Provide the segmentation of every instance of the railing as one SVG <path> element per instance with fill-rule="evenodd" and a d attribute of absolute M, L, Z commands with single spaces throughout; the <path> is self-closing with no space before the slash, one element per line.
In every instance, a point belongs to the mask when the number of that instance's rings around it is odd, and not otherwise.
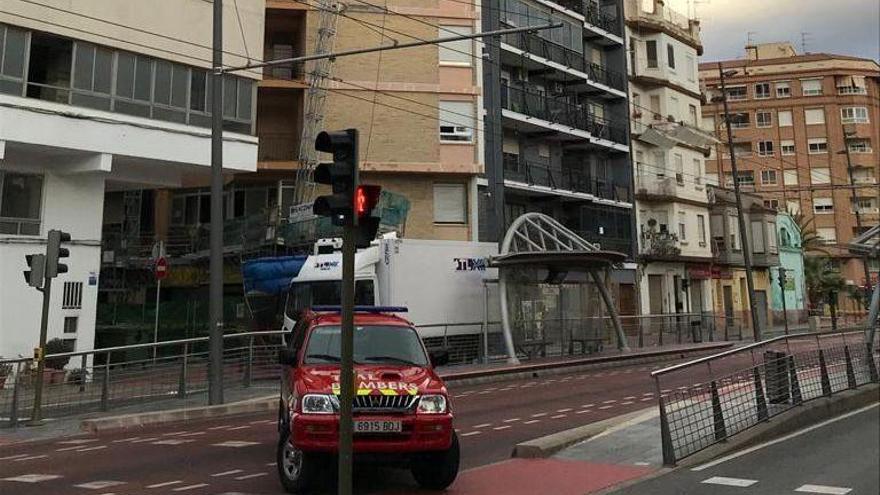
<path fill-rule="evenodd" d="M 658 232 L 646 231 L 641 233 L 641 239 L 642 243 L 641 250 L 641 254 L 645 256 L 672 258 L 679 256 L 681 253 L 678 236 L 676 234 L 668 232 Z"/>
<path fill-rule="evenodd" d="M 587 131 L 595 137 L 606 139 L 622 144 L 627 144 L 627 134 L 625 128 L 613 125 L 608 120 L 590 114 L 585 106 L 571 103 L 564 98 L 550 97 L 542 93 L 525 89 L 513 87 L 509 85 L 502 85 L 502 104 L 503 108 L 558 124 Z"/>
<path fill-rule="evenodd" d="M 606 234 L 601 235 L 596 232 L 576 229 L 572 229 L 582 238 L 594 244 L 599 245 L 602 250 L 620 252 L 629 255 L 632 250 L 632 240 L 627 238 L 616 237 Z"/>
<path fill-rule="evenodd" d="M 867 342 L 863 328 L 853 331 L 818 334 L 805 333 L 779 337 L 652 372 L 659 404 L 664 465 L 673 465 L 680 460 L 809 401 L 878 381 L 877 364 L 874 343 Z"/>
<path fill-rule="evenodd" d="M 291 133 L 281 133 L 261 132 L 257 134 L 259 139 L 258 150 L 258 161 L 292 161 L 298 158 L 300 135 Z"/>
<path fill-rule="evenodd" d="M 616 35 L 620 35 L 620 24 L 618 21 L 618 17 L 604 12 L 592 2 L 588 2 L 585 14 L 586 22 Z"/>
<path fill-rule="evenodd" d="M 519 155 L 511 154 L 505 154 L 503 158 L 506 179 L 523 182 L 533 185 L 539 185 L 561 190 L 590 194 L 605 199 L 627 202 L 631 201 L 629 185 L 619 185 L 592 177 L 588 174 L 571 167 L 565 167 L 558 169 L 519 158 Z"/>
<path fill-rule="evenodd" d="M 624 76 L 620 73 L 607 68 L 599 64 L 591 63 L 589 66 L 588 74 L 590 79 L 622 91 L 624 88 Z"/>

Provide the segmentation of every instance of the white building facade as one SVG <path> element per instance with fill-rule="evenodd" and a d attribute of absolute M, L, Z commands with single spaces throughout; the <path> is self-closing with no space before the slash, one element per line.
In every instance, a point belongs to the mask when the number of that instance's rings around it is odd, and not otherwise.
<path fill-rule="evenodd" d="M 210 174 L 210 79 L 211 3 L 195 0 L 162 0 L 144 3 L 133 0 L 97 0 L 86 4 L 55 1 L 44 6 L 34 3 L 13 2 L 0 13 L 0 357 L 31 356 L 38 342 L 42 296 L 24 282 L 25 255 L 45 252 L 47 231 L 57 229 L 71 233 L 69 271 L 53 281 L 47 336 L 69 340 L 76 350 L 93 349 L 101 250 L 101 236 L 105 191 L 154 187 L 178 187 L 191 179 Z M 256 171 L 257 140 L 253 135 L 258 71 L 228 76 L 224 82 L 224 173 Z M 225 45 L 226 65 L 245 62 L 246 46 L 257 51 L 263 44 L 264 0 L 238 0 L 243 34 L 239 33 L 234 6 L 226 6 L 225 22 L 230 41 Z"/>
<path fill-rule="evenodd" d="M 711 277 L 712 271 L 712 249 L 710 244 L 708 199 L 705 184 L 704 160 L 714 138 L 701 130 L 701 106 L 697 59 L 702 52 L 699 23 L 667 8 L 662 0 L 647 1 L 629 0 L 626 4 L 626 20 L 629 55 L 628 65 L 633 139 L 633 159 L 640 268 L 639 275 L 641 314 L 704 313 L 712 311 Z"/>

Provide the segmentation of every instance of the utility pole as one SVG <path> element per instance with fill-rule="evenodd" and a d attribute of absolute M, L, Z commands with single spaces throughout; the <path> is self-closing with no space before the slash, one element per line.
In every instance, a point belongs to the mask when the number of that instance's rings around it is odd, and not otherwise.
<path fill-rule="evenodd" d="M 504 173 L 502 144 L 503 140 L 501 123 L 502 119 L 501 82 L 500 65 L 493 62 L 500 59 L 500 41 L 497 36 L 485 38 L 483 46 L 484 70 L 483 80 L 484 86 L 484 104 L 486 115 L 483 123 L 485 148 L 485 165 L 487 174 L 491 221 L 495 241 L 501 246 L 505 233 L 506 220 L 504 203 L 505 199 Z M 499 27 L 500 8 L 498 0 L 485 0 L 482 7 L 483 31 L 491 31 Z"/>
<path fill-rule="evenodd" d="M 223 77 L 222 66 L 223 62 L 222 49 L 222 18 L 223 0 L 213 0 L 213 64 L 214 70 L 211 77 L 211 108 L 212 116 L 211 139 L 210 259 L 209 266 L 210 277 L 209 290 L 209 344 L 208 397 L 210 405 L 223 404 L 222 364 L 223 350 L 223 181 L 222 169 L 223 165 L 223 127 L 222 98 L 223 94 L 222 83 Z"/>
<path fill-rule="evenodd" d="M 856 190 L 854 175 L 850 152 L 847 140 L 850 134 L 847 131 L 845 125 L 841 121 L 841 125 L 844 142 L 844 151 L 847 161 L 847 167 L 850 184 L 852 186 L 851 191 L 852 204 L 855 215 L 857 228 L 860 236 L 862 232 L 862 222 L 858 204 L 858 194 Z M 865 305 L 866 309 L 870 309 L 870 296 L 872 292 L 869 263 L 868 256 L 862 257 L 865 279 Z"/>
<path fill-rule="evenodd" d="M 744 264 L 754 336 L 755 342 L 763 341 L 756 303 L 751 257 L 751 244 L 749 240 L 746 222 L 742 204 L 741 189 L 738 180 L 738 171 L 734 146 L 725 81 L 725 73 L 719 61 L 718 65 L 727 135 L 736 204 L 739 228 L 743 251 Z"/>
<path fill-rule="evenodd" d="M 784 327 L 785 335 L 789 335 L 789 325 L 787 315 L 787 308 L 785 287 L 786 285 L 786 275 L 787 269 L 781 266 L 778 269 L 779 283 L 781 291 L 782 307 L 783 311 Z"/>

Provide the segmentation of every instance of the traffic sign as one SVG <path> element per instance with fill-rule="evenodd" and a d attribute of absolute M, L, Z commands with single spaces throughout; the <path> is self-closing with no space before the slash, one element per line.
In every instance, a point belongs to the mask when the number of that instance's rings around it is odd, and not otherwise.
<path fill-rule="evenodd" d="M 167 260 L 164 256 L 157 258 L 154 270 L 155 278 L 158 280 L 162 280 L 167 277 L 169 272 L 169 268 Z"/>

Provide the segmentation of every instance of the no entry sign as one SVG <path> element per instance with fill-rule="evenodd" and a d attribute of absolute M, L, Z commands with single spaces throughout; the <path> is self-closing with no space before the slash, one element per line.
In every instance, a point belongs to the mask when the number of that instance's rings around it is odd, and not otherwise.
<path fill-rule="evenodd" d="M 168 276 L 169 268 L 167 260 L 164 256 L 157 258 L 154 271 L 156 280 L 163 280 Z"/>

